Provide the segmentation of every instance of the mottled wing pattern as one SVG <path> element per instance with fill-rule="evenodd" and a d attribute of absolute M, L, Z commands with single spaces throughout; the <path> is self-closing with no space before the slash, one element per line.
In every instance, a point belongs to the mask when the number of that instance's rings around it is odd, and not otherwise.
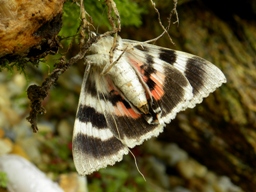
<path fill-rule="evenodd" d="M 108 83 L 105 78 L 99 74 L 97 70 L 92 69 L 87 71 L 86 69 L 80 95 L 79 104 L 76 117 L 73 134 L 73 143 L 72 143 L 74 163 L 79 174 L 84 175 L 89 174 L 101 168 L 114 164 L 118 161 L 122 160 L 123 155 L 128 153 L 128 148 L 124 145 L 117 139 L 109 128 L 104 114 L 111 112 L 111 110 L 114 110 L 111 102 L 106 98 L 102 98 L 102 95 L 106 95 L 107 91 Z"/>

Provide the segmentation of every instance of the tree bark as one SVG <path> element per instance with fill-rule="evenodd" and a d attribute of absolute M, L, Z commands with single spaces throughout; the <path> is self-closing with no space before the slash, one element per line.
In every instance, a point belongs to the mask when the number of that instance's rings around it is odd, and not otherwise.
<path fill-rule="evenodd" d="M 183 112 L 170 124 L 160 138 L 162 141 L 174 142 L 184 149 L 193 157 L 213 171 L 218 174 L 229 176 L 236 185 L 240 186 L 243 190 L 252 192 L 256 190 L 256 120 L 255 108 L 256 104 L 256 91 L 255 87 L 256 77 L 256 68 L 255 64 L 256 58 L 256 23 L 254 19 L 256 14 L 252 12 L 252 17 L 248 17 L 230 10 L 226 12 L 234 15 L 222 15 L 211 6 L 207 7 L 197 4 L 190 3 L 180 7 L 179 11 L 180 25 L 172 36 L 177 37 L 174 41 L 183 50 L 196 54 L 211 61 L 222 69 L 227 78 L 227 83 L 205 99 L 203 103 L 190 110 Z M 248 13 L 252 10 L 243 10 L 243 13 Z M 225 6 L 225 3 L 218 5 Z M 244 8 L 242 4 L 240 9 Z"/>

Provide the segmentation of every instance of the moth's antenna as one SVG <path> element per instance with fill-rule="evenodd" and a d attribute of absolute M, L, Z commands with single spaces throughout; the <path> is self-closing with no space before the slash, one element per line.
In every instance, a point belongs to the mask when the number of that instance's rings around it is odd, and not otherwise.
<path fill-rule="evenodd" d="M 132 156 L 133 156 L 136 168 L 139 173 L 143 178 L 146 182 L 146 179 L 142 172 L 140 171 L 137 163 L 136 158 L 135 156 L 129 148 L 128 149 L 129 151 Z"/>
<path fill-rule="evenodd" d="M 167 22 L 169 23 L 167 27 L 164 27 L 161 20 L 160 14 L 158 10 L 154 1 L 152 0 L 150 0 L 152 5 L 156 12 L 158 17 L 158 21 L 161 27 L 164 31 L 160 36 L 155 39 L 159 39 L 164 33 L 166 33 L 168 37 L 171 42 L 171 43 L 175 44 L 174 43 L 167 30 L 169 29 L 170 24 L 170 20 Z M 178 3 L 174 4 L 174 6 L 178 5 L 176 4 Z M 176 9 L 176 8 L 177 7 L 173 8 Z"/>

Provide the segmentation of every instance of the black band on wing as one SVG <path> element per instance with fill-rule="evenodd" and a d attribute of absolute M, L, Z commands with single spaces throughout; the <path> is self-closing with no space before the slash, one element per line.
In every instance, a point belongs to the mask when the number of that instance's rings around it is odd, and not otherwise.
<path fill-rule="evenodd" d="M 145 134 L 153 130 L 160 125 L 154 124 L 148 124 L 148 122 L 143 118 L 134 119 L 129 117 L 111 116 L 110 114 L 107 118 L 109 127 L 114 135 L 119 138 L 122 139 L 125 137 L 127 137 L 133 139 L 139 138 Z"/>
<path fill-rule="evenodd" d="M 187 60 L 185 74 L 186 78 L 188 79 L 190 83 L 193 88 L 193 94 L 196 95 L 200 93 L 200 91 L 204 85 L 205 73 L 204 69 L 204 65 L 206 65 L 206 64 L 205 60 L 198 57 L 192 57 Z"/>
<path fill-rule="evenodd" d="M 154 89 L 156 85 L 156 84 L 153 80 L 149 78 L 146 82 L 147 85 L 150 91 L 154 90 Z"/>
<path fill-rule="evenodd" d="M 87 155 L 92 156 L 95 158 L 101 158 L 103 157 L 112 155 L 116 153 L 123 148 L 124 148 L 124 146 L 117 138 L 113 137 L 108 139 L 109 140 L 104 140 L 104 141 L 99 138 L 91 137 L 93 136 L 88 136 L 85 134 L 79 133 L 81 134 L 77 134 L 73 139 L 73 149 L 74 151 L 78 151 L 82 152 L 79 154 L 83 155 Z"/>
<path fill-rule="evenodd" d="M 166 76 L 163 88 L 164 88 L 164 92 L 167 93 L 163 96 L 160 104 L 163 111 L 163 116 L 164 116 L 169 113 L 178 105 L 182 102 L 184 101 L 184 97 L 186 93 L 185 89 L 183 89 L 189 85 L 187 80 L 181 72 L 174 68 L 171 68 L 170 70 L 170 66 L 165 66 L 165 72 Z"/>
<path fill-rule="evenodd" d="M 150 91 L 152 91 L 155 87 L 155 85 L 156 83 L 150 79 L 150 75 L 156 72 L 156 71 L 153 67 L 152 65 L 154 64 L 154 61 L 152 56 L 148 54 L 146 54 L 146 63 L 140 66 L 140 67 L 144 73 L 143 74 L 147 79 L 145 83 L 146 83 Z"/>
<path fill-rule="evenodd" d="M 98 112 L 93 108 L 85 105 L 81 105 L 80 103 L 76 118 L 80 119 L 78 120 L 84 123 L 85 122 L 90 122 L 95 126 L 100 129 L 102 128 L 106 128 L 107 127 L 107 123 L 105 118 L 104 115 Z"/>
<path fill-rule="evenodd" d="M 84 90 L 86 90 L 86 93 L 89 94 L 94 97 L 97 97 L 97 91 L 95 81 L 94 81 L 90 79 L 91 80 L 87 81 L 85 85 L 83 86 L 85 86 Z M 90 77 L 91 79 L 91 76 Z"/>
<path fill-rule="evenodd" d="M 114 90 L 113 90 L 109 92 L 109 95 L 105 96 L 107 95 L 103 96 L 109 101 L 115 106 L 116 106 L 116 103 L 121 102 L 124 104 L 127 109 L 131 108 L 130 104 L 118 93 Z M 102 96 L 103 95 L 99 96 L 102 97 Z"/>
<path fill-rule="evenodd" d="M 159 58 L 164 61 L 172 65 L 176 62 L 177 56 L 174 50 L 160 49 Z"/>

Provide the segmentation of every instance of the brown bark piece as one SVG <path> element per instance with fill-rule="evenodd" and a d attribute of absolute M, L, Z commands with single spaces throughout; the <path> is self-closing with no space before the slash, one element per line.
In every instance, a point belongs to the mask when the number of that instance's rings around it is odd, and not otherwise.
<path fill-rule="evenodd" d="M 0 58 L 4 58 L 11 59 L 21 56 L 26 56 L 31 57 L 35 59 L 45 52 L 55 48 L 56 51 L 56 42 L 54 42 L 54 38 L 60 30 L 61 26 L 61 21 L 62 9 L 64 0 L 54 0 L 50 1 L 34 0 L 33 1 L 27 0 L 1 0 L 0 15 Z"/>

